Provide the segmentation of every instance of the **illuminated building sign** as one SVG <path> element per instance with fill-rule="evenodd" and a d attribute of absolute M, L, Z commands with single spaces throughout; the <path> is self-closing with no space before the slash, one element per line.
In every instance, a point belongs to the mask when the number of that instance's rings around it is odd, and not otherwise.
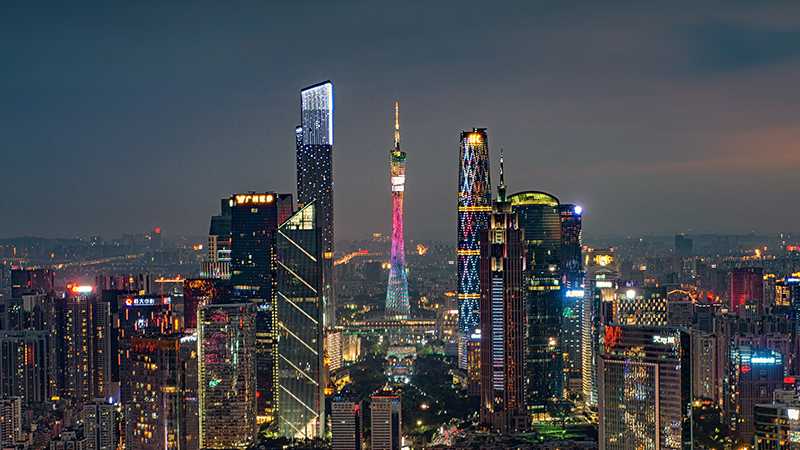
<path fill-rule="evenodd" d="M 125 300 L 126 307 L 151 306 L 158 306 L 167 305 L 171 304 L 171 297 L 162 297 L 156 298 L 148 297 L 150 298 L 127 297 Z"/>
<path fill-rule="evenodd" d="M 594 262 L 602 266 L 605 266 L 614 262 L 615 258 L 613 256 L 609 255 L 596 255 L 594 258 Z"/>
<path fill-rule="evenodd" d="M 597 281 L 596 283 L 596 287 L 599 288 L 612 288 L 613 286 L 613 282 L 609 281 Z"/>
<path fill-rule="evenodd" d="M 676 340 L 675 336 L 666 336 L 654 335 L 652 339 L 654 344 L 655 343 L 659 344 L 670 345 L 675 344 Z"/>
<path fill-rule="evenodd" d="M 565 295 L 566 297 L 571 298 L 579 298 L 583 297 L 583 290 L 568 290 Z"/>
<path fill-rule="evenodd" d="M 787 415 L 789 419 L 795 421 L 800 420 L 800 410 L 789 408 L 791 409 L 787 409 Z"/>
<path fill-rule="evenodd" d="M 250 194 L 246 195 L 238 195 L 234 196 L 235 200 L 235 204 L 263 204 L 270 203 L 274 200 L 274 196 L 271 194 Z"/>
<path fill-rule="evenodd" d="M 94 290 L 92 286 L 79 286 L 75 285 L 77 286 L 72 286 L 71 291 L 74 293 L 79 293 L 83 294 L 90 293 Z"/>
<path fill-rule="evenodd" d="M 776 358 L 771 356 L 772 357 L 752 357 L 751 360 L 751 364 L 775 364 L 776 362 Z"/>

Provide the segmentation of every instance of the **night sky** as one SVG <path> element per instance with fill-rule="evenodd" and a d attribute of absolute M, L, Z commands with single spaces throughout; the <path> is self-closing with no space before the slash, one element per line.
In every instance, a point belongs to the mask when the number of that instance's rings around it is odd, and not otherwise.
<path fill-rule="evenodd" d="M 500 149 L 504 149 L 508 191 L 539 190 L 584 207 L 584 236 L 668 235 L 678 233 L 775 233 L 800 231 L 800 2 L 465 2 L 101 2 L 88 4 L 5 1 L 0 10 L 0 238 L 21 236 L 114 238 L 161 228 L 166 236 L 206 236 L 211 215 L 219 213 L 219 199 L 244 191 L 296 192 L 294 129 L 300 120 L 300 89 L 331 79 L 335 96 L 334 141 L 335 229 L 337 239 L 369 238 L 373 232 L 391 233 L 389 153 L 393 146 L 394 102 L 400 103 L 401 148 L 407 153 L 405 238 L 455 241 L 460 130 L 488 127 L 493 186 L 497 186 Z"/>

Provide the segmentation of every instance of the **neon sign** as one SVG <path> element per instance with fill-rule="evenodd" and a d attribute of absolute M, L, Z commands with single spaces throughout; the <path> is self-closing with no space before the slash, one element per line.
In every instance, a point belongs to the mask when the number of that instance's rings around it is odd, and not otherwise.
<path fill-rule="evenodd" d="M 235 195 L 236 204 L 259 204 L 270 203 L 274 200 L 274 196 L 271 194 L 250 194 L 246 195 Z"/>

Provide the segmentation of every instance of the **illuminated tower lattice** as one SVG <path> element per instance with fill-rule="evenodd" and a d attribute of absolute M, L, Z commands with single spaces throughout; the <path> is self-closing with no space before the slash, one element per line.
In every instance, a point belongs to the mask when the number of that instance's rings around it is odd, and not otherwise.
<path fill-rule="evenodd" d="M 459 197 L 458 202 L 458 286 L 459 330 L 463 333 L 469 332 L 479 324 L 479 300 L 480 294 L 479 271 L 480 248 L 479 241 L 479 230 L 487 228 L 492 204 L 489 166 L 488 143 L 486 128 L 474 128 L 472 132 L 462 131 L 460 141 Z"/>
<path fill-rule="evenodd" d="M 395 148 L 390 153 L 391 176 L 393 203 L 393 228 L 389 278 L 386 302 L 386 315 L 388 319 L 404 320 L 408 318 L 409 314 L 408 288 L 405 267 L 403 226 L 403 200 L 405 176 L 406 154 L 400 150 L 399 127 L 399 116 L 398 105 L 396 104 L 395 143 Z"/>

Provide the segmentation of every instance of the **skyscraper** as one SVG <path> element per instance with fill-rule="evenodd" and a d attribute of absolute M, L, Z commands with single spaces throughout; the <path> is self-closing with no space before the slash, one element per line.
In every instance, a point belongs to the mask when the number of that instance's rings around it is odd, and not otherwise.
<path fill-rule="evenodd" d="M 392 391 L 388 386 L 371 396 L 371 404 L 370 408 L 371 416 L 371 445 L 373 450 L 400 450 L 402 443 L 402 417 L 401 398 L 399 393 Z"/>
<path fill-rule="evenodd" d="M 256 307 L 252 302 L 220 305 L 209 305 L 201 308 L 198 317 L 198 365 L 200 449 L 219 449 L 246 448 L 253 444 L 256 436 L 256 364 L 254 353 L 256 326 Z"/>
<path fill-rule="evenodd" d="M 512 212 L 511 202 L 506 199 L 506 189 L 503 183 L 502 160 L 501 156 L 501 181 L 496 202 L 489 217 L 489 227 L 480 231 L 480 248 L 479 271 L 480 277 L 481 397 L 480 420 L 491 423 L 494 429 L 504 433 L 522 431 L 528 428 L 530 421 L 526 408 L 525 389 L 525 300 L 523 291 L 525 266 L 524 245 L 524 231 L 518 228 L 516 213 Z"/>
<path fill-rule="evenodd" d="M 474 128 L 472 132 L 462 131 L 460 138 L 460 147 L 458 215 L 458 286 L 459 330 L 462 334 L 471 332 L 480 323 L 479 306 L 480 292 L 479 269 L 480 252 L 479 231 L 488 227 L 488 217 L 491 210 L 492 201 L 489 164 L 488 139 L 485 128 Z"/>
<path fill-rule="evenodd" d="M 400 150 L 399 123 L 399 114 L 398 105 L 396 102 L 395 141 L 394 149 L 390 153 L 391 178 L 393 205 L 393 228 L 389 278 L 387 287 L 386 308 L 386 319 L 403 320 L 407 319 L 410 313 L 409 309 L 408 286 L 405 268 L 404 238 L 403 229 L 403 202 L 405 178 L 406 154 Z"/>
<path fill-rule="evenodd" d="M 362 403 L 358 395 L 353 392 L 347 385 L 343 389 L 333 396 L 331 405 L 331 450 L 360 450 L 362 442 Z"/>
<path fill-rule="evenodd" d="M 603 348 L 599 356 L 599 438 L 600 450 L 655 449 L 692 449 L 691 411 L 692 393 L 691 372 L 691 336 L 688 330 L 675 327 L 660 327 L 612 324 L 606 327 Z"/>
<path fill-rule="evenodd" d="M 570 383 L 570 392 L 575 393 L 580 393 L 582 356 L 581 333 L 583 288 L 585 273 L 583 269 L 581 232 L 582 228 L 582 207 L 575 205 L 561 204 L 561 278 L 563 307 L 562 320 L 562 343 L 565 356 L 565 370 Z M 577 389 L 573 389 L 573 379 Z"/>
<path fill-rule="evenodd" d="M 291 194 L 265 193 L 236 194 L 230 197 L 231 213 L 231 251 L 232 267 L 231 280 L 233 301 L 248 301 L 254 303 L 257 307 L 255 352 L 258 378 L 258 415 L 266 419 L 274 416 L 277 405 L 277 367 L 276 354 L 277 350 L 276 327 L 277 318 L 274 300 L 276 278 L 275 251 L 275 233 L 279 224 L 292 214 L 293 204 Z"/>
<path fill-rule="evenodd" d="M 619 264 L 613 249 L 590 249 L 586 255 L 586 279 L 584 293 L 582 315 L 582 377 L 583 401 L 592 409 L 596 408 L 598 403 L 598 390 L 597 355 L 601 352 L 600 343 L 604 330 L 604 310 L 610 310 L 613 302 L 619 277 Z"/>
<path fill-rule="evenodd" d="M 509 196 L 509 200 L 518 219 L 518 227 L 524 230 L 525 262 L 525 281 L 524 285 L 526 332 L 525 354 L 526 362 L 526 402 L 532 413 L 543 413 L 549 400 L 563 397 L 563 361 L 561 319 L 562 313 L 561 269 L 562 259 L 562 224 L 559 200 L 550 194 L 534 191 L 526 191 Z"/>
<path fill-rule="evenodd" d="M 279 432 L 283 436 L 306 439 L 324 436 L 325 418 L 324 336 L 322 323 L 323 305 L 320 293 L 322 281 L 321 273 L 322 259 L 321 219 L 316 201 L 311 201 L 279 226 L 275 234 L 276 289 L 275 306 L 277 312 L 277 325 L 278 415 L 277 420 Z"/>
<path fill-rule="evenodd" d="M 186 449 L 186 417 L 184 403 L 185 373 L 190 357 L 186 349 L 182 347 L 181 342 L 186 336 L 177 332 L 172 334 L 157 334 L 133 338 L 130 353 L 131 360 L 129 364 L 132 374 L 131 400 L 126 406 L 126 450 L 147 450 L 155 448 L 170 450 Z"/>
<path fill-rule="evenodd" d="M 325 308 L 324 326 L 333 326 L 335 322 L 335 306 L 332 296 L 332 278 L 334 235 L 332 160 L 333 134 L 333 87 L 330 80 L 301 90 L 301 125 L 296 128 L 298 204 L 304 205 L 316 199 L 322 216 L 323 266 L 323 304 Z"/>

